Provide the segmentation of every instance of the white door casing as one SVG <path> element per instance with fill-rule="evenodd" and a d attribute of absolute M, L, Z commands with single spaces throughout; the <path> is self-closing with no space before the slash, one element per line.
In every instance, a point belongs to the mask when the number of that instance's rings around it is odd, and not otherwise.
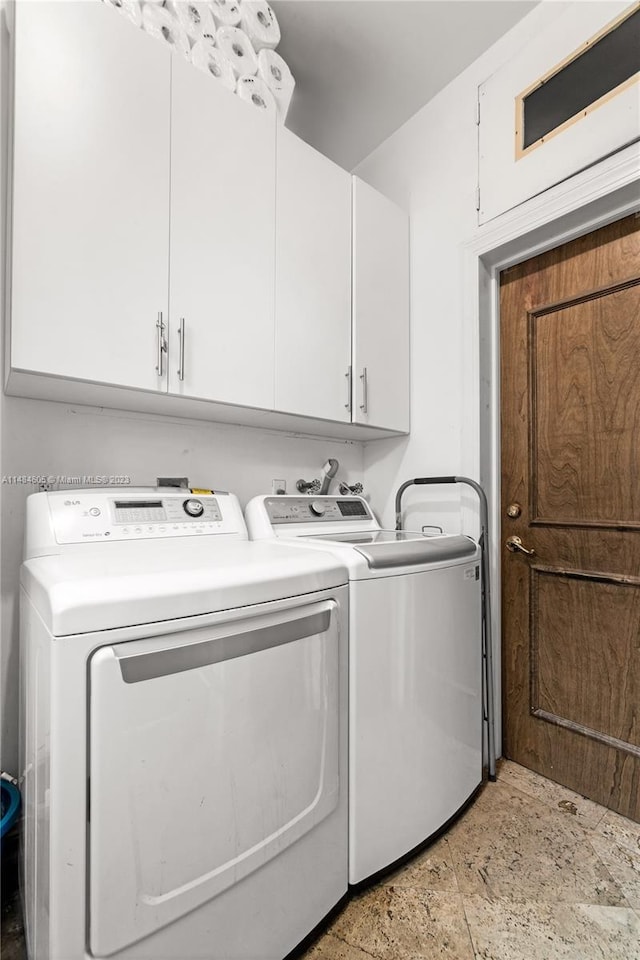
<path fill-rule="evenodd" d="M 478 231 L 473 239 L 462 245 L 464 314 L 469 319 L 468 334 L 464 339 L 463 366 L 463 407 L 467 412 L 462 428 L 463 474 L 478 477 L 485 487 L 489 502 L 493 653 L 495 702 L 501 702 L 500 655 L 501 620 L 500 611 L 500 491 L 499 300 L 499 273 L 506 268 L 630 214 L 640 208 L 640 144 L 633 144 L 499 217 Z M 463 528 L 471 532 L 477 528 L 477 500 L 470 497 L 463 499 Z M 496 716 L 496 744 L 501 744 L 501 716 Z"/>

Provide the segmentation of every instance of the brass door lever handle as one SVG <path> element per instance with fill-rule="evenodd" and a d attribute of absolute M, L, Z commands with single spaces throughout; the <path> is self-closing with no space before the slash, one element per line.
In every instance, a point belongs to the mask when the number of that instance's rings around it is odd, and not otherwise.
<path fill-rule="evenodd" d="M 520 552 L 526 555 L 531 556 L 535 555 L 535 549 L 528 549 L 524 546 L 520 537 L 516 536 L 510 536 L 506 541 L 506 547 L 511 553 Z"/>

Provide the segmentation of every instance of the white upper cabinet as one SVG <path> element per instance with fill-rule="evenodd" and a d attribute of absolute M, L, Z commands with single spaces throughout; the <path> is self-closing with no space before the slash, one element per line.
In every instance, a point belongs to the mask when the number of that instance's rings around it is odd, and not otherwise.
<path fill-rule="evenodd" d="M 409 223 L 407 214 L 388 199 L 355 176 L 353 186 L 353 422 L 408 433 L 410 422 L 409 351 Z"/>
<path fill-rule="evenodd" d="M 243 101 L 130 22 L 105 2 L 23 2 L 15 4 L 14 58 L 15 94 L 12 112 L 10 296 L 6 390 L 11 394 L 209 418 L 360 440 L 409 430 L 409 358 L 408 219 L 402 210 L 307 145 L 259 109 Z"/>
<path fill-rule="evenodd" d="M 283 127 L 279 127 L 277 143 L 276 216 L 276 360 L 275 409 L 313 417 L 350 422 L 349 372 L 351 361 L 351 176 Z"/>
<path fill-rule="evenodd" d="M 169 391 L 197 398 L 269 409 L 273 408 L 274 392 L 275 119 L 233 96 L 212 78 L 174 56 L 172 78 L 171 177 L 170 334 Z"/>
<path fill-rule="evenodd" d="M 14 369 L 153 390 L 166 390 L 166 377 L 157 375 L 158 317 L 166 319 L 168 295 L 169 112 L 170 50 L 143 34 L 105 4 L 66 2 L 16 3 L 14 133 L 11 364 Z"/>

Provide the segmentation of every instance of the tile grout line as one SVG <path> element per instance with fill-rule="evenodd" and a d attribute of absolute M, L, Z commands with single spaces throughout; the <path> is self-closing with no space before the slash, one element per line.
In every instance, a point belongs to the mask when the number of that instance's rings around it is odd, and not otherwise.
<path fill-rule="evenodd" d="M 629 901 L 622 885 L 611 872 L 591 842 L 589 836 L 587 836 L 586 840 L 592 853 L 615 887 L 619 889 L 620 893 L 623 898 L 626 908 L 633 910 L 637 913 L 638 911 Z M 612 847 L 619 846 L 612 842 Z M 621 904 L 617 906 L 624 906 Z"/>
<path fill-rule="evenodd" d="M 480 955 L 476 952 L 474 940 L 467 915 L 464 897 L 461 890 L 456 862 L 456 857 L 453 848 L 446 837 L 444 837 L 454 875 L 456 886 L 456 892 L 462 912 L 462 916 L 467 929 L 473 960 L 476 960 Z M 456 822 L 460 823 L 464 819 L 465 813 L 461 819 Z"/>
<path fill-rule="evenodd" d="M 370 952 L 360 945 L 359 944 L 355 944 L 346 939 L 346 937 L 341 936 L 334 932 L 327 934 L 340 943 L 341 943 L 351 949 L 354 949 L 366 956 L 371 958 L 371 960 L 384 960 L 379 954 Z"/>
<path fill-rule="evenodd" d="M 465 900 L 464 896 L 460 893 L 459 898 L 462 910 L 464 921 L 467 928 L 471 949 L 474 960 L 478 960 L 480 956 L 479 952 L 476 951 L 475 943 L 468 918 L 466 910 Z"/>

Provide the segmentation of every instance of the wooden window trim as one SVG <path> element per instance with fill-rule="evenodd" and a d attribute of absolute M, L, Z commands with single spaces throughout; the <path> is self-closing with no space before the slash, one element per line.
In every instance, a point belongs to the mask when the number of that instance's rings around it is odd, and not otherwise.
<path fill-rule="evenodd" d="M 547 134 L 525 148 L 522 146 L 524 130 L 524 101 L 533 92 L 565 68 L 606 35 L 611 32 L 640 9 L 640 1 L 607 24 L 597 33 L 588 39 L 563 60 L 548 71 L 515 97 L 515 156 L 516 162 L 529 154 L 562 132 L 582 118 L 593 112 L 607 102 L 627 89 L 640 82 L 640 71 L 635 74 L 562 123 Z"/>

